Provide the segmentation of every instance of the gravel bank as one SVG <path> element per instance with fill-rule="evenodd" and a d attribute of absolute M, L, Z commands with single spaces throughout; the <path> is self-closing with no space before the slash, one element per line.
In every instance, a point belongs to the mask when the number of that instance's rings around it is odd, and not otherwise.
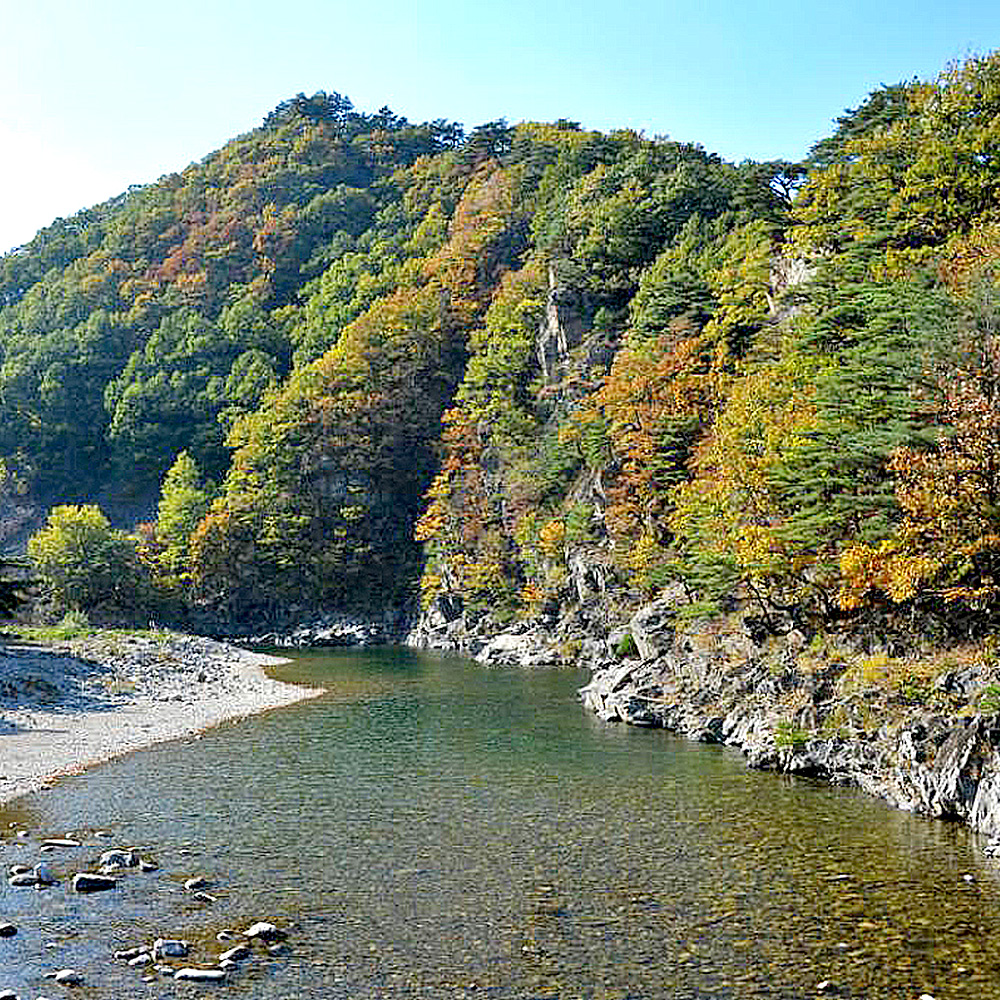
<path fill-rule="evenodd" d="M 201 732 L 224 721 L 257 713 L 318 695 L 321 691 L 274 681 L 266 676 L 263 666 L 283 661 L 208 639 L 171 633 L 135 634 L 108 632 L 98 636 L 42 645 L 0 640 L 0 803 L 44 787 L 60 775 L 77 772 L 111 758 L 157 743 Z"/>

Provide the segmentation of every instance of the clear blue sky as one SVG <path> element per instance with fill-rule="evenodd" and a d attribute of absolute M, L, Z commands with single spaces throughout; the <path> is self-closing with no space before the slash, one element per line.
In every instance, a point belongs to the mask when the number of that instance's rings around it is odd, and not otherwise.
<path fill-rule="evenodd" d="M 845 108 L 857 106 L 876 86 L 913 77 L 934 78 L 948 62 L 1000 47 L 1000 0 L 823 0 L 801 3 L 766 0 L 421 0 L 357 0 L 171 0 L 0 0 L 0 252 L 27 241 L 44 224 L 198 160 L 230 138 L 254 127 L 279 102 L 300 92 L 337 91 L 368 112 L 386 104 L 415 122 L 443 117 L 471 127 L 502 116 L 511 122 L 568 118 L 602 130 L 623 127 L 698 143 L 733 160 L 802 157 Z"/>

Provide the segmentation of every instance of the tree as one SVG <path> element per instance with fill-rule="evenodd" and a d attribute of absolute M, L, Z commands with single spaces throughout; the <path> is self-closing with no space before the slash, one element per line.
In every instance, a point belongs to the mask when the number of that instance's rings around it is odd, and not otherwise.
<path fill-rule="evenodd" d="M 1000 336 L 997 289 L 991 283 L 980 286 L 972 304 L 974 322 L 950 344 L 948 353 L 939 360 L 924 398 L 939 432 L 931 447 L 899 447 L 888 465 L 894 476 L 895 496 L 903 515 L 892 536 L 876 544 L 851 545 L 841 556 L 842 587 L 839 601 L 848 609 L 884 595 L 897 604 L 915 601 L 943 616 L 954 631 L 996 621 L 1000 599 Z"/>
<path fill-rule="evenodd" d="M 189 567 L 189 545 L 192 534 L 208 511 L 211 499 L 211 492 L 203 486 L 197 465 L 186 451 L 180 453 L 165 477 L 162 486 L 155 532 L 157 541 L 162 547 L 157 556 L 157 561 L 162 570 L 170 577 L 183 578 L 187 576 Z"/>
<path fill-rule="evenodd" d="M 49 597 L 66 608 L 85 611 L 107 605 L 127 612 L 137 610 L 142 606 L 146 585 L 133 540 L 120 531 L 114 529 L 97 505 L 61 505 L 51 509 L 45 526 L 28 540 L 28 556 Z"/>

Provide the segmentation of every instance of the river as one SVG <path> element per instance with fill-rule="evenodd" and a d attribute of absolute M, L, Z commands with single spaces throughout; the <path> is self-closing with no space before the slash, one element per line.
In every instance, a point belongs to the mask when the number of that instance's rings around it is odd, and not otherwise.
<path fill-rule="evenodd" d="M 160 872 L 128 878 L 117 892 L 79 898 L 58 889 L 2 896 L 0 921 L 16 906 L 21 942 L 16 969 L 0 957 L 0 984 L 37 997 L 45 970 L 73 965 L 88 976 L 78 997 L 185 997 L 206 989 L 156 979 L 109 959 L 112 950 L 163 935 L 189 938 L 204 959 L 222 950 L 214 934 L 261 918 L 292 926 L 286 954 L 249 961 L 223 989 L 230 996 L 280 998 L 813 998 L 822 983 L 835 995 L 871 998 L 978 998 L 1000 995 L 1000 862 L 982 857 L 980 840 L 964 828 L 900 813 L 856 792 L 749 770 L 731 750 L 683 742 L 662 732 L 603 725 L 580 709 L 575 691 L 587 678 L 573 672 L 485 670 L 462 659 L 390 650 L 299 654 L 275 676 L 325 687 L 325 696 L 108 763 L 22 800 L 2 818 L 28 824 L 33 836 L 110 830 L 113 844 L 135 844 L 160 863 Z M 199 901 L 179 884 L 193 874 L 209 878 L 215 902 Z"/>

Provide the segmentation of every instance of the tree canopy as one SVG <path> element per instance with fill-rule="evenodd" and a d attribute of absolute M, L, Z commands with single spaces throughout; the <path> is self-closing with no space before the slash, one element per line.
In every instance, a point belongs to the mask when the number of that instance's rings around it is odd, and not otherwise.
<path fill-rule="evenodd" d="M 0 450 L 11 494 L 58 506 L 36 553 L 52 549 L 50 533 L 86 523 L 138 572 L 220 616 L 248 618 L 446 596 L 484 614 L 520 615 L 572 598 L 574 556 L 595 552 L 625 594 L 650 594 L 679 581 L 699 607 L 740 594 L 805 620 L 902 607 L 970 629 L 998 618 L 996 291 L 1000 245 L 1000 55 L 990 54 L 948 67 L 937 79 L 885 85 L 842 115 L 804 163 L 730 163 L 699 146 L 622 130 L 602 134 L 572 122 L 411 123 L 387 108 L 365 113 L 334 91 L 284 100 L 258 127 L 182 171 L 54 224 L 0 263 Z M 131 501 L 148 521 L 125 541 L 89 505 L 99 496 Z"/>

